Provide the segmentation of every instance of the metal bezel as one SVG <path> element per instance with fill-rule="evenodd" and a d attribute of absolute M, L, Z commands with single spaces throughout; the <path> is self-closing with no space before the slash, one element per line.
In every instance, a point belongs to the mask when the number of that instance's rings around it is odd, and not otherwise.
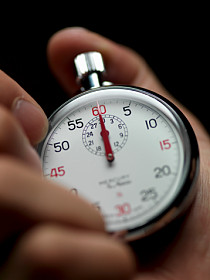
<path fill-rule="evenodd" d="M 196 183 L 199 171 L 199 152 L 196 137 L 190 124 L 181 111 L 172 103 L 158 94 L 142 88 L 136 87 L 112 85 L 113 86 L 102 87 L 89 90 L 72 98 L 56 110 L 49 119 L 49 126 L 48 135 L 54 127 L 67 115 L 72 108 L 76 109 L 79 105 L 79 99 L 82 98 L 88 102 L 95 98 L 94 96 L 103 90 L 117 89 L 133 91 L 141 94 L 147 98 L 151 98 L 151 102 L 155 100 L 155 104 L 158 101 L 165 110 L 166 117 L 172 118 L 171 120 L 178 130 L 180 136 L 181 136 L 184 146 L 185 155 L 184 156 L 184 168 L 182 180 L 182 187 L 174 200 L 166 209 L 153 219 L 152 219 L 142 226 L 129 230 L 125 234 L 125 239 L 129 241 L 146 236 L 154 232 L 170 222 L 182 213 L 192 201 L 194 196 Z M 43 145 L 46 139 L 38 146 L 38 153 L 41 155 Z M 170 111 L 170 115 L 166 113 Z"/>

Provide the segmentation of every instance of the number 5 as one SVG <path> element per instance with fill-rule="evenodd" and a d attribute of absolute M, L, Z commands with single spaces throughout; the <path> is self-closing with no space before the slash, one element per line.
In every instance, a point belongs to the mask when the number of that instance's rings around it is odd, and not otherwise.
<path fill-rule="evenodd" d="M 129 107 L 131 106 L 129 105 L 124 107 L 123 108 L 124 113 L 125 111 L 124 115 L 127 116 L 131 115 L 131 109 Z"/>

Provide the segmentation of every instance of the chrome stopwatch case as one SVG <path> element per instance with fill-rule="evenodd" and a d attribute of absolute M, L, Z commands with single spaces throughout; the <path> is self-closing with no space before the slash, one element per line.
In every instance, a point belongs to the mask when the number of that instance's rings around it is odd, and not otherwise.
<path fill-rule="evenodd" d="M 42 162 L 44 176 L 61 184 L 68 190 L 86 199 L 102 212 L 105 222 L 107 232 L 121 234 L 127 241 L 143 237 L 154 232 L 180 215 L 193 200 L 199 167 L 198 147 L 194 133 L 189 123 L 182 113 L 171 103 L 159 95 L 148 90 L 136 87 L 112 85 L 104 86 L 101 80 L 101 74 L 104 70 L 102 56 L 98 53 L 92 52 L 79 55 L 75 61 L 77 71 L 79 79 L 86 90 L 68 101 L 53 114 L 49 120 L 49 131 L 43 142 L 39 145 L 38 149 Z"/>

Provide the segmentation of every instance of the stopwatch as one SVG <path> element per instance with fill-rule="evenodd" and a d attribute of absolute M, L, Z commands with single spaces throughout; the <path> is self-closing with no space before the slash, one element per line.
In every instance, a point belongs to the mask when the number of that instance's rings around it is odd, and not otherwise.
<path fill-rule="evenodd" d="M 59 108 L 49 119 L 49 130 L 47 136 L 37 148 L 41 158 L 44 176 L 63 185 L 66 190 L 84 198 L 94 205 L 101 213 L 104 219 L 107 232 L 119 235 L 127 241 L 133 240 L 144 237 L 155 232 L 182 214 L 191 203 L 195 194 L 197 178 L 199 171 L 199 156 L 198 147 L 195 135 L 185 116 L 169 101 L 157 94 L 146 89 L 122 85 L 115 85 L 103 81 L 103 75 L 105 68 L 101 54 L 97 52 L 80 53 L 75 59 L 77 78 L 81 85 L 81 93 L 72 98 Z"/>

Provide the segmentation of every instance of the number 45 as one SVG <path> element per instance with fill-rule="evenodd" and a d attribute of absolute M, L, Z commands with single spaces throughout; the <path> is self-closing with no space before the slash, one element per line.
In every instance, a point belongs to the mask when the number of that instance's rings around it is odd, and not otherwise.
<path fill-rule="evenodd" d="M 56 177 L 57 178 L 59 176 L 64 176 L 65 174 L 64 166 L 59 166 L 61 167 L 53 168 L 51 170 L 50 177 Z"/>

